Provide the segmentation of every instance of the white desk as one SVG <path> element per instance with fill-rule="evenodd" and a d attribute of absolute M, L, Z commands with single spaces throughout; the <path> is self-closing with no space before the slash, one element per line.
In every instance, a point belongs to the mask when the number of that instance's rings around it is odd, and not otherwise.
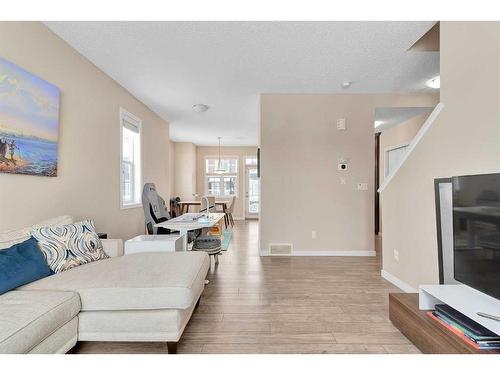
<path fill-rule="evenodd" d="M 169 235 L 140 235 L 126 241 L 124 247 L 124 255 L 147 252 L 168 252 L 183 251 L 184 240 L 182 234 L 171 234 Z"/>
<path fill-rule="evenodd" d="M 160 223 L 156 224 L 155 227 L 159 227 L 166 228 L 172 230 L 179 231 L 181 236 L 183 236 L 183 245 L 182 247 L 184 251 L 187 251 L 187 232 L 193 230 L 212 227 L 216 226 L 218 222 L 224 218 L 225 214 L 223 213 L 210 213 L 208 220 L 206 215 L 202 215 L 198 213 L 187 213 L 180 216 L 170 220 Z"/>

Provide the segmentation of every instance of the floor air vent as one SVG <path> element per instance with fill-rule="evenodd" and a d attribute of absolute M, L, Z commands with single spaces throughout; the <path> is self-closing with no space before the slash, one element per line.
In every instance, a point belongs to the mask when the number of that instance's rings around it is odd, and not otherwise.
<path fill-rule="evenodd" d="M 291 255 L 293 250 L 293 245 L 290 243 L 275 243 L 273 244 L 269 244 L 269 255 Z"/>

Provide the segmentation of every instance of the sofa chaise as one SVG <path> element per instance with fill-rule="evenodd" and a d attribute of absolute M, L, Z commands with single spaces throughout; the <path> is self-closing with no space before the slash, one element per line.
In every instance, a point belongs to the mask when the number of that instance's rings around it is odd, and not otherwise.
<path fill-rule="evenodd" d="M 177 252 L 143 253 L 123 256 L 123 244 L 121 240 L 102 240 L 104 249 L 110 258 L 93 262 L 41 279 L 0 295 L 0 353 L 64 353 L 73 348 L 78 341 L 122 341 L 167 342 L 168 353 L 176 353 L 176 345 L 197 304 L 204 289 L 206 275 L 210 267 L 209 256 L 202 252 Z M 71 217 L 64 216 L 17 231 L 0 234 L 0 250 L 27 239 L 35 227 L 72 223 Z"/>

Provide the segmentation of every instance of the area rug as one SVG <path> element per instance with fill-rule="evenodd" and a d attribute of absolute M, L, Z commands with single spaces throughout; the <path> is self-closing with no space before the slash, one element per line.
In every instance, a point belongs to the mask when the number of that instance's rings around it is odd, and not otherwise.
<path fill-rule="evenodd" d="M 233 234 L 232 229 L 228 228 L 228 229 L 223 230 L 222 234 L 222 238 L 221 245 L 222 251 L 227 251 L 229 247 L 232 237 Z"/>

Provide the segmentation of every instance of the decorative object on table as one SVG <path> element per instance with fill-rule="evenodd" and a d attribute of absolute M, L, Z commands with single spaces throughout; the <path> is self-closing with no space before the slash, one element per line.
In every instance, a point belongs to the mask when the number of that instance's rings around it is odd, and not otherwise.
<path fill-rule="evenodd" d="M 52 275 L 52 272 L 48 266 L 42 253 L 39 249 L 36 239 L 32 237 L 25 241 L 14 245 L 9 248 L 0 251 L 0 295 L 8 291 L 37 280 Z"/>
<path fill-rule="evenodd" d="M 44 254 L 49 266 L 56 274 L 84 264 L 103 259 L 109 258 L 104 251 L 101 241 L 97 234 L 92 220 L 86 220 L 73 224 L 52 226 L 38 229 L 33 232 L 33 236 L 38 240 L 39 246 Z"/>
<path fill-rule="evenodd" d="M 57 87 L 10 62 L 0 57 L 0 172 L 7 173 L 57 177 L 57 151 L 59 132 L 59 113 L 60 91 Z"/>

